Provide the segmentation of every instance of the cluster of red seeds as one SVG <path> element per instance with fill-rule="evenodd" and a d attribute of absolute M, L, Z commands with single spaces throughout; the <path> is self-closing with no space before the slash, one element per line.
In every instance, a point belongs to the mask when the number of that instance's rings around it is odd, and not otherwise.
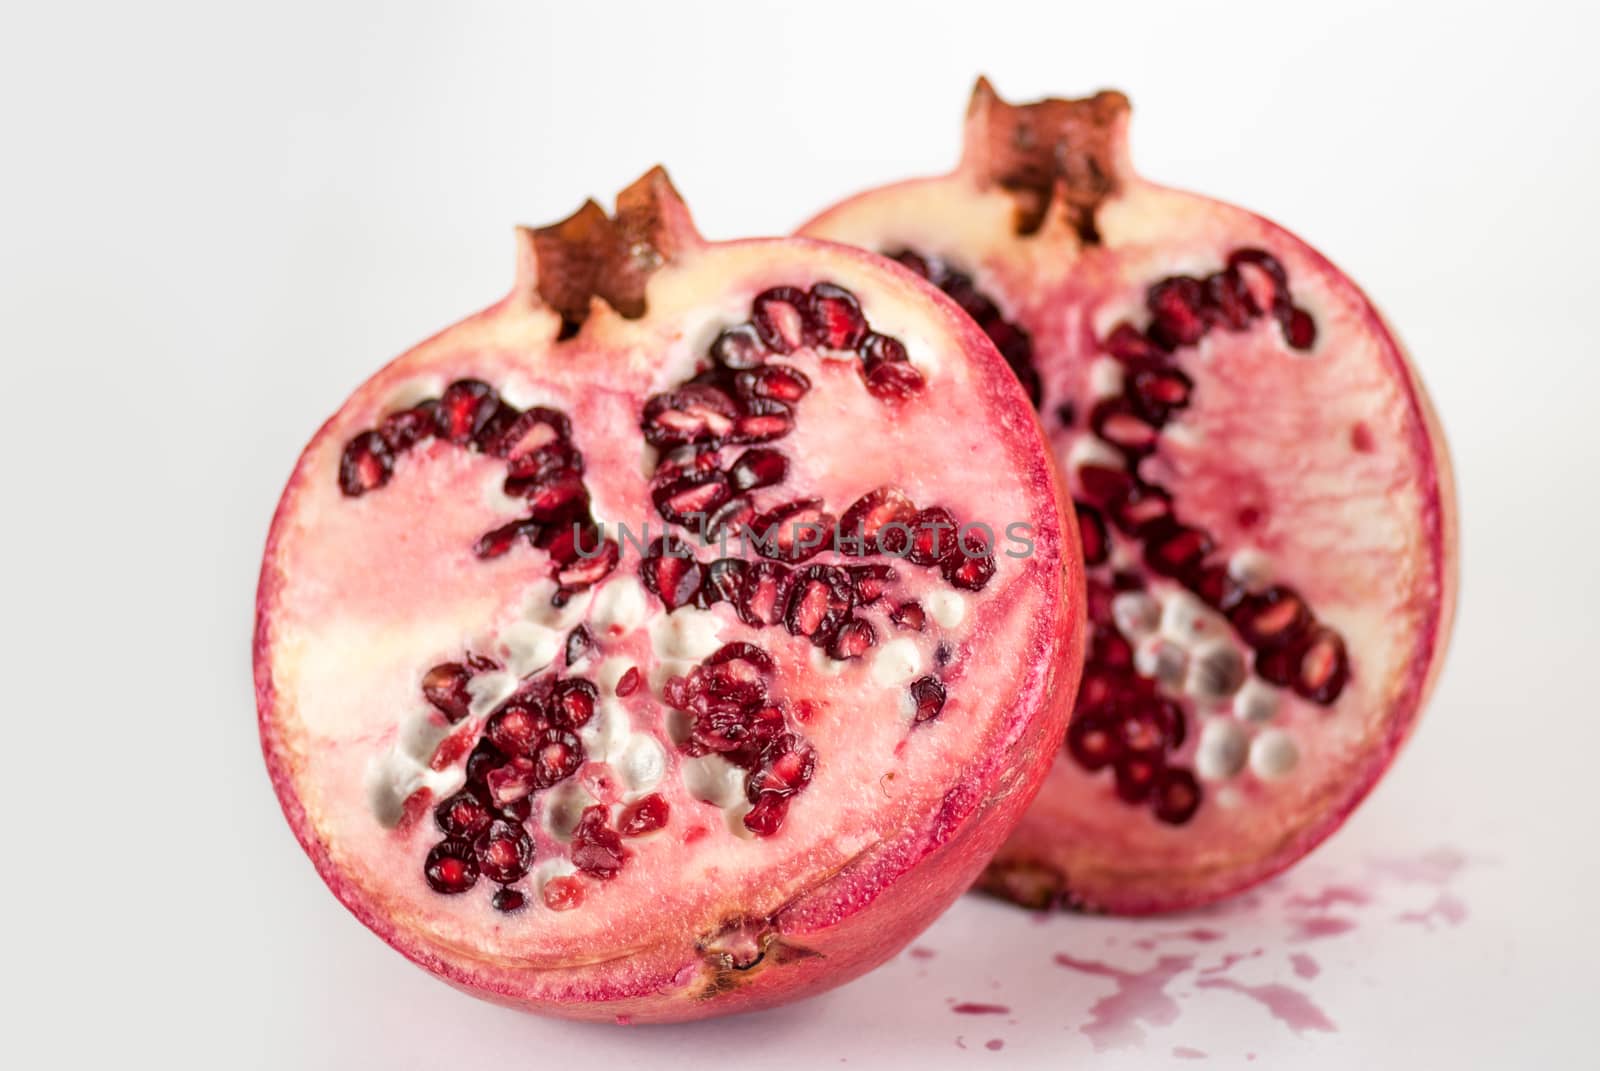
<path fill-rule="evenodd" d="M 816 751 L 794 727 L 788 702 L 770 696 L 768 684 L 774 667 L 769 654 L 752 644 L 737 642 L 722 646 L 687 675 L 670 679 L 662 691 L 665 703 L 689 716 L 689 732 L 680 749 L 690 755 L 716 754 L 746 771 L 746 793 L 752 806 L 743 819 L 745 827 L 760 836 L 770 836 L 781 827 L 792 798 L 809 784 L 816 766 Z"/>
<path fill-rule="evenodd" d="M 570 419 L 557 409 L 536 406 L 522 411 L 506 403 L 490 385 L 472 378 L 453 382 L 440 397 L 385 416 L 375 430 L 361 432 L 347 443 L 340 462 L 340 490 L 354 498 L 384 486 L 392 476 L 395 459 L 431 437 L 506 461 L 505 493 L 527 501 L 528 515 L 483 535 L 472 548 L 479 559 L 499 558 L 521 540 L 547 551 L 551 558 L 551 576 L 558 582 L 557 603 L 594 585 L 616 568 L 620 552 L 615 540 L 603 539 L 591 513 L 582 455 L 572 443 Z"/>
<path fill-rule="evenodd" d="M 1194 382 L 1171 363 L 1176 351 L 1199 343 L 1213 329 L 1243 331 L 1262 315 L 1276 318 L 1290 347 L 1307 350 L 1315 341 L 1315 325 L 1308 313 L 1292 304 L 1286 271 L 1270 253 L 1242 248 L 1229 256 L 1224 269 L 1203 279 L 1179 275 L 1158 281 L 1146 294 L 1151 321 L 1143 333 L 1126 321 L 1115 326 L 1102 345 L 1125 366 L 1123 394 L 1102 400 L 1090 411 L 1089 424 L 1098 437 L 1123 453 L 1124 465 L 1085 464 L 1077 471 L 1084 498 L 1075 502 L 1088 567 L 1109 567 L 1111 538 L 1106 519 L 1122 534 L 1143 543 L 1143 562 L 1150 573 L 1178 581 L 1227 618 L 1255 653 L 1254 668 L 1258 676 L 1321 704 L 1332 704 L 1345 685 L 1349 671 L 1343 641 L 1334 631 L 1316 623 L 1301 597 L 1280 585 L 1251 594 L 1233 577 L 1208 531 L 1181 522 L 1174 514 L 1171 492 L 1138 476 L 1139 461 L 1157 449 L 1162 426 L 1189 404 Z M 1158 818 L 1177 824 L 1189 820 L 1202 796 L 1191 770 L 1166 766 L 1164 755 L 1181 747 L 1186 735 L 1184 708 L 1156 693 L 1155 683 L 1135 673 L 1131 646 L 1112 622 L 1111 603 L 1116 592 L 1143 588 L 1139 575 L 1119 572 L 1108 579 L 1091 576 L 1089 594 L 1092 640 L 1079 702 L 1080 714 L 1069 731 L 1068 750 L 1086 770 L 1113 766 L 1118 794 L 1131 803 L 1151 801 Z"/>
<path fill-rule="evenodd" d="M 526 895 L 512 886 L 526 875 L 535 858 L 535 846 L 527 828 L 535 795 L 574 776 L 585 763 L 585 750 L 576 732 L 593 718 L 599 693 L 590 680 L 554 674 L 528 681 L 489 715 L 466 762 L 464 788 L 437 804 L 433 817 L 443 836 L 423 861 L 424 878 L 437 893 L 459 894 L 473 887 L 481 875 L 501 886 L 492 898 L 495 908 L 508 913 L 525 907 Z M 621 837 L 642 835 L 665 826 L 669 807 L 659 795 L 650 795 L 625 807 L 615 831 L 607 825 L 607 809 L 599 805 L 585 809 L 574 831 L 570 857 L 578 871 L 604 881 L 615 876 L 628 856 Z M 474 675 L 499 668 L 481 656 L 471 655 L 463 662 L 445 662 L 427 671 L 422 682 L 423 696 L 453 725 L 469 715 L 469 684 Z M 552 880 L 545 893 L 548 905 L 562 910 L 581 901 L 581 888 Z M 592 636 L 582 626 L 569 636 L 565 652 L 568 667 L 585 657 L 595 645 Z"/>
<path fill-rule="evenodd" d="M 993 299 L 979 290 L 970 275 L 954 269 L 939 259 L 908 250 L 900 250 L 888 256 L 932 283 L 953 300 L 985 331 L 1024 388 L 1036 409 L 1042 402 L 1042 385 L 1034 364 L 1032 340 L 1028 331 L 1006 319 Z"/>

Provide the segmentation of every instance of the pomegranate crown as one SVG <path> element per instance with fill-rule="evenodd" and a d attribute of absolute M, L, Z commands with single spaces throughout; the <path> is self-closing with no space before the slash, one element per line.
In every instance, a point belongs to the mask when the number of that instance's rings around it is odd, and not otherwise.
<path fill-rule="evenodd" d="M 962 169 L 975 175 L 980 186 L 998 186 L 1013 195 L 1017 203 L 1016 232 L 1023 235 L 1038 232 L 1055 205 L 1067 224 L 1086 245 L 1098 242 L 1095 214 L 1101 202 L 1117 193 L 1130 170 L 1126 156 L 1126 126 L 1131 104 L 1122 93 L 1107 89 L 1082 99 L 1047 99 L 1013 106 L 999 97 L 986 78 L 978 78 L 968 107 Z"/>
<path fill-rule="evenodd" d="M 519 227 L 516 293 L 559 312 L 563 321 L 563 337 L 570 337 L 590 314 L 592 301 L 599 298 L 626 319 L 637 319 L 646 313 L 645 289 L 650 276 L 688 247 L 703 244 L 687 208 L 663 167 L 656 166 L 617 195 L 615 212 L 611 216 L 591 198 L 569 217 L 541 228 Z"/>

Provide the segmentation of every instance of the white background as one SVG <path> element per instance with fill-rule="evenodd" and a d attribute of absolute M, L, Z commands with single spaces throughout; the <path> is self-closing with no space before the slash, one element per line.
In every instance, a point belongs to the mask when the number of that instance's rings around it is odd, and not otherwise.
<path fill-rule="evenodd" d="M 1600 395 L 1594 201 L 1600 185 L 1593 6 L 1328 4 L 1315 13 L 1269 4 L 873 4 L 789 3 L 513 6 L 270 4 L 10 5 L 0 33 L 0 303 L 3 340 L 5 775 L 10 832 L 3 871 L 6 1052 L 13 1066 L 784 1067 L 1167 1066 L 1179 1046 L 1205 1052 L 1212 1066 L 1593 1066 L 1596 843 L 1596 402 Z M 550 221 L 665 161 L 712 238 L 785 231 L 848 191 L 953 164 L 965 96 L 980 70 L 1013 99 L 1121 87 L 1135 100 L 1134 155 L 1145 174 L 1262 210 L 1320 246 L 1379 298 L 1412 347 L 1448 428 L 1462 488 L 1465 586 L 1449 669 L 1414 744 L 1366 807 L 1309 862 L 1260 898 L 1193 921 L 1128 923 L 1028 916 L 969 897 L 918 943 L 929 951 L 813 1002 L 731 1021 L 670 1029 L 592 1027 L 539 1020 L 471 1001 L 409 966 L 351 919 L 322 887 L 281 820 L 257 753 L 248 660 L 255 565 L 277 493 L 302 442 L 360 379 L 421 337 L 501 295 L 511 278 L 511 223 Z M 1054 965 L 1059 952 L 1133 971 L 1192 955 L 1134 1031 L 1112 1038 L 1083 1032 L 1116 980 Z M 1294 1030 L 1248 993 L 1202 982 L 1292 986 L 1337 1028 Z M 1304 940 L 1305 899 L 1333 883 L 1368 889 L 1370 903 L 1334 907 L 1350 932 Z M 1006 1004 L 1004 1016 L 953 1015 L 950 1000 Z M 1169 935 L 1199 925 L 1227 934 L 1207 944 Z M 1209 976 L 1202 969 L 1259 947 L 1261 955 Z M 1294 974 L 1294 954 L 1316 959 L 1316 979 Z"/>

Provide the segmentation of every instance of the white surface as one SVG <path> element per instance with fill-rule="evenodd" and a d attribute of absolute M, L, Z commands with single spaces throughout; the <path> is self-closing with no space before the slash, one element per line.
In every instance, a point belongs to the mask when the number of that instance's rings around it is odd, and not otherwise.
<path fill-rule="evenodd" d="M 8 850 L 4 869 L 7 1054 L 12 1066 L 513 1067 L 1084 1066 L 1094 1054 L 1090 1009 L 1115 983 L 1052 963 L 1056 952 L 1141 970 L 1168 954 L 1178 1018 L 1095 1060 L 1097 1068 L 1166 1066 L 1187 1045 L 1221 1066 L 1497 1066 L 1593 1066 L 1595 831 L 1597 521 L 1595 191 L 1600 188 L 1593 6 L 1328 4 L 1316 15 L 1280 5 L 910 5 L 902 23 L 870 4 L 811 4 L 655 5 L 629 18 L 584 4 L 494 10 L 457 4 L 12 5 L 0 36 L 3 411 Z M 980 69 L 1011 97 L 1122 87 L 1135 100 L 1135 157 L 1146 174 L 1260 209 L 1315 242 L 1377 294 L 1413 348 L 1452 438 L 1464 505 L 1465 589 L 1451 664 L 1413 747 L 1358 817 L 1260 905 L 1198 922 L 1036 921 L 986 901 L 963 901 L 918 944 L 931 949 L 818 1001 L 741 1020 L 662 1030 L 583 1027 L 539 1020 L 474 1002 L 409 967 L 344 913 L 315 877 L 278 813 L 257 753 L 247 655 L 256 560 L 280 484 L 304 439 L 362 377 L 421 337 L 501 295 L 511 276 L 511 223 L 549 221 L 665 160 L 711 237 L 783 231 L 849 190 L 950 165 L 969 82 Z M 1199 969 L 1261 946 L 1225 978 L 1295 986 L 1338 1027 L 1297 1034 L 1242 992 L 1200 985 Z M 1359 924 L 1350 933 L 1297 942 L 1294 896 L 1359 883 L 1378 899 L 1332 911 Z M 1466 857 L 1431 928 L 1398 917 L 1433 905 L 1441 888 L 1375 866 L 1445 847 Z M 1199 924 L 1230 934 L 1215 942 L 1134 943 Z M 1009 1016 L 953 1015 L 947 999 L 1008 1004 Z M 1297 978 L 1294 953 L 1314 955 L 1322 974 Z"/>

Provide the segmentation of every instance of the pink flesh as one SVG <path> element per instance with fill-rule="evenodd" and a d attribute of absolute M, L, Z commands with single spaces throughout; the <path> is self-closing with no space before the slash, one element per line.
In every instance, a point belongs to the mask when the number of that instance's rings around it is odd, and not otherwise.
<path fill-rule="evenodd" d="M 885 187 L 845 202 L 812 222 L 802 232 L 888 252 L 907 249 L 941 258 L 964 272 L 1034 339 L 1034 364 L 1043 382 L 1042 416 L 1064 470 L 1085 433 L 1097 360 L 1115 364 L 1099 344 L 1120 321 L 1146 326 L 1145 289 L 1165 277 L 1214 273 L 1240 247 L 1264 248 L 1284 263 L 1295 302 L 1313 314 L 1318 337 L 1308 353 L 1289 349 L 1277 324 L 1265 317 L 1240 334 L 1214 328 L 1199 345 L 1179 349 L 1171 362 L 1194 380 L 1191 404 L 1164 428 L 1157 451 L 1138 471 L 1172 493 L 1177 517 L 1207 530 L 1219 544 L 1218 561 L 1247 546 L 1266 553 L 1276 579 L 1294 587 L 1348 645 L 1352 679 L 1330 709 L 1288 693 L 1272 725 L 1290 731 L 1302 756 L 1289 776 L 1267 782 L 1246 771 L 1226 783 L 1201 782 L 1206 798 L 1192 820 L 1175 827 L 1115 797 L 1109 770 L 1091 774 L 1062 752 L 1037 803 L 999 854 L 985 886 L 1013 898 L 1128 912 L 1161 911 L 1220 898 L 1288 865 L 1333 830 L 1373 785 L 1409 732 L 1439 664 L 1453 611 L 1455 542 L 1453 491 L 1443 441 L 1419 384 L 1400 348 L 1363 294 L 1321 256 L 1286 231 L 1241 209 L 1144 182 L 1128 171 L 1118 132 L 1121 189 L 1096 212 L 1100 243 L 1086 245 L 1054 216 L 1033 236 L 1013 233 L 1014 202 L 997 188 L 979 188 L 980 152 L 952 176 Z M 1191 716 L 1188 740 L 1168 761 L 1192 767 L 1202 717 Z M 1075 405 L 1076 423 L 1064 428 L 1056 410 L 1065 401 Z M 1158 579 L 1157 594 L 1178 585 Z"/>
<path fill-rule="evenodd" d="M 256 670 L 264 750 L 287 816 L 326 880 L 352 911 L 404 954 L 463 988 L 513 1004 L 582 1018 L 685 1019 L 769 1005 L 840 983 L 893 954 L 965 887 L 1016 819 L 1043 774 L 1076 680 L 1082 620 L 1075 534 L 1060 514 L 1044 440 L 987 341 L 930 289 L 851 250 L 795 240 L 701 245 L 696 235 L 650 280 L 648 316 L 626 321 L 597 303 L 576 340 L 555 345 L 560 318 L 538 303 L 528 271 L 510 298 L 417 347 L 365 383 L 307 447 L 281 501 L 264 560 L 258 608 Z M 954 627 L 902 633 L 887 621 L 888 598 L 866 613 L 883 645 L 910 636 L 925 673 L 946 645 L 949 698 L 939 718 L 912 731 L 905 682 L 873 685 L 873 654 L 819 674 L 810 643 L 779 628 L 749 629 L 725 602 L 710 609 L 720 643 L 749 639 L 775 658 L 774 691 L 810 703 L 801 731 L 819 753 L 815 774 L 775 836 L 752 838 L 727 813 L 690 795 L 659 694 L 665 678 L 694 664 L 661 665 L 646 627 L 608 630 L 589 623 L 602 655 L 638 666 L 643 684 L 615 704 L 666 753 L 667 775 L 653 790 L 670 806 L 665 829 L 623 842 L 630 857 L 611 881 L 585 881 L 581 905 L 553 912 L 534 894 L 514 916 L 493 911 L 487 883 L 462 895 L 439 896 L 420 879 L 420 861 L 440 835 L 419 796 L 407 805 L 422 817 L 389 830 L 376 820 L 363 788 L 373 762 L 394 744 L 402 716 L 421 707 L 420 674 L 469 650 L 504 660 L 496 632 L 549 600 L 548 556 L 522 543 L 488 562 L 472 557 L 476 537 L 519 516 L 519 505 L 499 493 L 505 463 L 432 440 L 399 457 L 389 483 L 358 498 L 341 496 L 336 477 L 343 444 L 390 412 L 465 376 L 485 380 L 517 405 L 550 404 L 570 416 L 597 519 L 664 530 L 651 504 L 639 419 L 645 398 L 688 377 L 715 331 L 745 317 L 754 294 L 774 284 L 806 286 L 825 278 L 854 292 L 874 326 L 905 340 L 929 387 L 893 411 L 868 393 L 851 365 L 803 349 L 784 358 L 812 379 L 793 434 L 772 444 L 790 459 L 788 478 L 767 501 L 821 494 L 836 515 L 867 490 L 887 484 L 967 518 L 1035 526 L 1032 558 L 998 557 L 996 574 Z M 712 939 L 738 917 L 765 920 L 761 940 L 774 940 L 758 969 L 730 972 Z M 895 563 L 902 598 L 950 590 L 936 572 Z M 543 827 L 534 797 L 535 867 L 570 850 Z M 637 552 L 625 546 L 623 564 L 599 586 L 636 583 Z M 568 606 L 563 629 L 589 618 L 588 592 Z"/>

